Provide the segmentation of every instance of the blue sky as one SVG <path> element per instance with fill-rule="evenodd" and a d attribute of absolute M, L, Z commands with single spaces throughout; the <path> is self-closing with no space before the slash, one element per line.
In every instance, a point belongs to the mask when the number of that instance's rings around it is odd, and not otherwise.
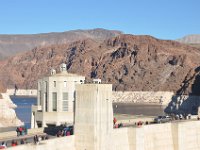
<path fill-rule="evenodd" d="M 200 34 L 200 0 L 70 0 L 0 0 L 0 34 L 27 34 L 53 32 L 59 32 L 77 29 L 82 29 L 103 28 L 123 31 L 124 33 L 150 35 L 163 39 L 176 39 L 188 34 Z"/>

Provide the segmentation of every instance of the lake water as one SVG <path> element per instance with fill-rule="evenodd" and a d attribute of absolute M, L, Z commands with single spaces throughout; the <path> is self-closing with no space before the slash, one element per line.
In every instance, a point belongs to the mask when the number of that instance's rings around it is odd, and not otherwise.
<path fill-rule="evenodd" d="M 113 109 L 114 113 L 118 114 L 122 114 L 137 115 L 154 116 L 162 115 L 166 114 L 164 112 L 164 110 L 166 106 L 159 105 L 147 104 L 143 104 L 127 103 L 114 103 L 113 105 Z"/>
<path fill-rule="evenodd" d="M 27 128 L 30 128 L 31 126 L 31 106 L 36 104 L 37 100 L 37 98 L 35 97 L 23 97 L 15 96 L 11 96 L 11 101 L 12 99 L 13 103 L 17 105 L 17 108 L 15 110 L 17 115 L 20 120 L 24 122 Z"/>
<path fill-rule="evenodd" d="M 120 114 L 124 114 L 139 115 L 141 114 L 149 116 L 155 116 L 164 114 L 163 110 L 165 109 L 162 106 L 158 105 L 153 105 L 135 104 L 118 103 L 114 103 L 113 105 L 113 109 L 114 113 Z M 31 106 L 36 104 L 37 100 L 37 98 L 35 97 L 26 97 L 12 96 L 11 99 L 17 106 L 17 107 L 15 110 L 17 115 L 20 120 L 24 122 L 28 129 L 31 125 Z M 117 104 L 117 109 L 116 107 Z"/>

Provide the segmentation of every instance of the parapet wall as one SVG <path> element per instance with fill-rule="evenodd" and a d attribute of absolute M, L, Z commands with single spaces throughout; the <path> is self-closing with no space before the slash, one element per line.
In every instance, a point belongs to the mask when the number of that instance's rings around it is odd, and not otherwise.
<path fill-rule="evenodd" d="M 113 92 L 113 102 L 117 102 L 132 103 L 142 103 L 151 104 L 149 103 L 156 104 L 161 104 L 166 105 L 171 101 L 174 94 L 173 92 L 165 92 L 161 91 L 157 92 L 149 91 L 129 91 L 125 92 L 117 91 L 118 92 Z"/>
<path fill-rule="evenodd" d="M 11 147 L 7 149 L 14 150 L 75 150 L 74 143 L 74 139 L 76 138 L 72 135 L 73 136 L 69 136 L 57 138 L 47 140 L 40 142 L 41 143 L 37 145 L 33 144 L 19 145 L 21 146 Z"/>
<path fill-rule="evenodd" d="M 112 148 L 109 149 L 116 150 L 196 150 L 200 149 L 200 121 L 183 121 L 181 122 L 160 124 L 148 125 L 136 128 L 128 128 L 114 129 L 113 133 L 112 142 Z"/>
<path fill-rule="evenodd" d="M 134 127 L 114 129 L 113 130 L 111 138 L 109 140 L 109 146 L 105 149 L 99 149 L 102 150 L 200 150 L 200 121 L 182 121 L 178 122 L 159 124 L 145 125 L 141 127 Z M 72 150 L 76 150 L 75 145 L 76 136 L 68 136 L 66 137 L 56 138 L 44 141 L 43 141 L 38 145 L 31 144 L 8 148 L 12 150 L 28 150 L 26 149 L 33 150 L 31 149 L 37 150 L 50 149 L 63 150 L 68 149 Z M 92 143 L 86 143 L 89 144 L 94 144 Z"/>

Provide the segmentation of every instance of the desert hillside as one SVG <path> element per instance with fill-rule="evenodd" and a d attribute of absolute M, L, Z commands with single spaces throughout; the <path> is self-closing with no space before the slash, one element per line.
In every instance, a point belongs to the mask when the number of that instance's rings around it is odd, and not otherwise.
<path fill-rule="evenodd" d="M 100 42 L 92 39 L 87 39 L 65 44 L 57 44 L 50 46 L 39 48 L 35 48 L 28 52 L 16 56 L 0 62 L 0 78 L 8 87 L 13 88 L 15 84 L 20 88 L 36 88 L 37 84 L 37 79 L 49 74 L 50 68 L 57 68 L 61 62 L 67 63 L 68 72 L 80 74 L 86 76 L 88 81 L 92 78 L 101 78 L 103 83 L 113 83 L 113 90 L 140 91 L 173 91 L 178 93 L 182 93 L 198 95 L 200 94 L 198 87 L 200 85 L 199 81 L 200 51 L 196 48 L 192 47 L 173 41 L 160 40 L 149 36 L 137 36 L 123 34 Z"/>
<path fill-rule="evenodd" d="M 200 44 L 200 34 L 195 34 L 191 35 L 187 35 L 182 38 L 178 39 L 177 41 L 182 42 L 180 43 L 193 44 Z"/>
<path fill-rule="evenodd" d="M 28 51 L 36 47 L 40 47 L 47 46 L 54 44 L 64 44 L 87 38 L 91 38 L 95 40 L 101 41 L 118 35 L 122 33 L 119 31 L 100 29 L 93 29 L 91 30 L 76 30 L 64 32 L 56 32 L 39 34 L 35 34 L 15 35 L 0 35 L 0 59 L 4 59 L 8 57 L 24 51 Z"/>

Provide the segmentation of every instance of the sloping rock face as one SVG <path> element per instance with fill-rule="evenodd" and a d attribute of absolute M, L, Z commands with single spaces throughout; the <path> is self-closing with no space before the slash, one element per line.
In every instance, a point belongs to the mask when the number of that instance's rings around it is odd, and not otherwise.
<path fill-rule="evenodd" d="M 113 83 L 113 89 L 119 91 L 171 91 L 180 94 L 192 94 L 199 95 L 200 93 L 198 89 L 200 82 L 199 78 L 200 54 L 198 49 L 173 41 L 158 40 L 150 36 L 119 35 L 119 36 L 111 38 L 102 42 L 89 39 L 77 41 L 69 44 L 62 44 L 40 48 L 36 48 L 29 52 L 11 58 L 5 61 L 0 62 L 0 80 L 4 81 L 8 87 L 13 88 L 15 84 L 20 88 L 37 88 L 37 79 L 49 74 L 50 68 L 58 68 L 60 63 L 67 63 L 68 72 L 84 75 L 89 82 L 93 78 L 101 78 L 103 83 Z"/>
<path fill-rule="evenodd" d="M 178 41 L 183 43 L 194 44 L 200 44 L 200 34 L 194 34 L 192 35 L 188 35 L 182 38 L 177 40 Z"/>
<path fill-rule="evenodd" d="M 5 93 L 6 91 L 5 87 L 1 81 L 0 83 L 0 100 L 2 98 L 2 94 L 1 93 Z"/>
<path fill-rule="evenodd" d="M 114 103 L 132 103 L 153 104 L 157 104 L 168 105 L 169 101 L 170 103 L 174 94 L 173 92 L 160 92 L 144 91 L 145 92 L 139 91 L 124 91 L 126 92 L 117 91 L 112 93 L 112 98 Z"/>
<path fill-rule="evenodd" d="M 119 31 L 111 30 L 101 29 L 97 28 L 99 29 L 85 30 L 76 30 L 64 32 L 56 33 L 57 32 L 51 33 L 23 35 L 0 35 L 0 59 L 7 58 L 8 56 L 12 56 L 19 52 L 28 51 L 36 47 L 42 46 L 47 46 L 55 44 L 64 44 L 88 38 L 91 38 L 100 41 L 104 40 L 108 38 L 114 37 L 121 34 L 121 32 Z"/>
<path fill-rule="evenodd" d="M 195 34 L 193 35 L 188 35 L 184 37 L 177 40 L 178 41 L 182 43 L 190 45 L 190 46 L 198 48 L 200 52 L 200 34 Z"/>
<path fill-rule="evenodd" d="M 23 123 L 17 118 L 14 108 L 15 110 L 16 106 L 15 103 L 14 105 L 10 98 L 8 94 L 5 93 L 6 91 L 3 85 L 0 82 L 0 127 L 18 126 L 23 125 Z"/>

